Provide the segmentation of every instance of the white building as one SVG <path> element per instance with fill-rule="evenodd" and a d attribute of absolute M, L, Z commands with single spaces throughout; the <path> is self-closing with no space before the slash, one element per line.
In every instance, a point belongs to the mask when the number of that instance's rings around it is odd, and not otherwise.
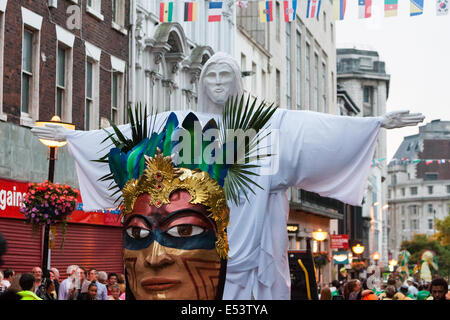
<path fill-rule="evenodd" d="M 426 162 L 435 159 L 450 159 L 450 121 L 442 121 L 436 120 L 419 128 L 419 134 L 406 137 L 396 152 L 393 159 L 389 165 L 388 193 L 389 205 L 389 247 L 393 258 L 397 257 L 402 241 L 409 240 L 416 234 L 423 234 L 430 236 L 436 233 L 434 219 L 443 220 L 450 212 L 450 163 Z"/>
<path fill-rule="evenodd" d="M 233 55 L 235 38 L 235 20 L 234 1 L 230 0 L 223 1 L 223 7 L 222 18 L 220 22 L 208 22 L 208 0 L 198 0 L 197 22 L 184 22 L 184 0 L 174 0 L 174 7 L 173 22 L 160 23 L 160 0 L 131 0 L 130 64 L 129 103 L 141 103 L 157 107 L 159 111 L 192 109 L 197 110 L 197 84 L 200 73 L 205 62 L 217 51 L 222 51 Z"/>
<path fill-rule="evenodd" d="M 235 51 L 235 58 L 240 61 L 242 70 L 249 72 L 249 76 L 244 77 L 244 91 L 270 103 L 274 103 L 282 108 L 339 114 L 336 101 L 336 58 L 335 25 L 331 0 L 324 0 L 322 4 L 319 18 L 306 18 L 307 1 L 298 1 L 297 13 L 295 21 L 285 22 L 283 1 L 273 1 L 273 21 L 268 23 L 260 23 L 258 1 L 249 1 L 247 8 L 236 8 L 236 17 L 237 29 Z M 321 229 L 330 233 L 330 220 L 335 219 L 342 219 L 343 215 L 340 204 L 335 200 L 325 201 L 317 195 L 295 188 L 291 188 L 288 195 L 291 202 L 291 208 L 288 223 L 298 226 L 298 231 L 289 232 L 289 249 L 306 249 L 306 241 L 311 241 L 313 251 L 318 251 L 318 243 L 312 240 L 312 232 Z M 322 271 L 323 283 L 331 282 L 331 263 Z M 329 243 L 327 239 L 321 246 L 321 251 L 329 251 Z"/>
<path fill-rule="evenodd" d="M 390 77 L 385 70 L 385 62 L 381 61 L 377 52 L 368 50 L 360 50 L 355 48 L 337 49 L 337 81 L 340 87 L 346 91 L 354 102 L 361 110 L 353 115 L 358 116 L 380 116 L 386 113 L 386 102 L 388 98 Z M 378 161 L 386 158 L 387 148 L 385 130 L 381 130 L 378 137 L 378 141 L 374 155 L 374 162 L 369 175 L 367 187 L 365 192 L 362 216 L 370 222 L 370 227 L 368 231 L 368 239 L 365 239 L 366 253 L 366 257 L 370 257 L 372 253 L 377 252 L 381 253 L 381 260 L 386 266 L 388 261 L 387 227 L 386 214 L 387 202 L 386 198 L 387 188 L 385 181 L 387 174 L 386 161 Z M 340 115 L 347 115 L 348 111 L 343 108 L 343 104 L 340 104 Z"/>

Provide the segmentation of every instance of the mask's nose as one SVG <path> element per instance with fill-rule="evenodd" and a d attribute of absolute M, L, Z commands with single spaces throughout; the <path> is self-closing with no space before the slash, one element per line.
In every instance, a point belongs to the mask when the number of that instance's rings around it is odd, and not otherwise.
<path fill-rule="evenodd" d="M 154 241 L 152 245 L 151 244 L 152 248 L 150 248 L 150 252 L 146 258 L 145 260 L 149 267 L 154 268 L 161 268 L 172 264 L 175 262 L 171 255 L 166 252 L 167 248 L 158 243 L 159 242 Z"/>

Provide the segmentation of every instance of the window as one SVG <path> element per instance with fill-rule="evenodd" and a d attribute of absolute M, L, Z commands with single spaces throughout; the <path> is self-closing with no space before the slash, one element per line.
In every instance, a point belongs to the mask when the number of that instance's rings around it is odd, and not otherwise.
<path fill-rule="evenodd" d="M 360 67 L 363 69 L 372 69 L 373 67 L 372 60 L 369 58 L 360 58 Z"/>
<path fill-rule="evenodd" d="M 93 109 L 93 63 L 89 61 L 86 64 L 86 96 L 85 117 L 85 130 L 89 130 L 91 129 Z"/>
<path fill-rule="evenodd" d="M 434 223 L 433 219 L 428 219 L 428 228 L 429 230 L 433 230 L 434 228 Z"/>
<path fill-rule="evenodd" d="M 397 183 L 397 177 L 394 173 L 394 175 L 392 175 L 391 180 L 392 185 L 396 185 Z"/>
<path fill-rule="evenodd" d="M 323 28 L 326 33 L 326 24 L 327 26 L 326 14 L 324 10 L 323 13 Z"/>
<path fill-rule="evenodd" d="M 418 191 L 418 188 L 416 187 L 411 187 L 410 190 L 411 195 L 417 195 Z"/>
<path fill-rule="evenodd" d="M 21 98 L 20 107 L 21 111 L 20 124 L 26 126 L 33 126 L 35 121 L 39 119 L 39 85 L 40 63 L 40 32 L 43 18 L 32 11 L 22 7 L 22 19 L 23 23 L 22 42 L 22 55 L 21 78 Z"/>
<path fill-rule="evenodd" d="M 112 21 L 119 26 L 123 27 L 125 24 L 125 1 L 123 0 L 113 0 L 111 1 L 112 5 Z"/>
<path fill-rule="evenodd" d="M 366 86 L 364 88 L 364 97 L 363 95 L 364 101 L 362 102 L 367 103 L 371 103 L 371 95 L 372 91 L 371 89 L 373 88 Z"/>
<path fill-rule="evenodd" d="M 404 216 L 405 214 L 405 206 L 401 206 L 401 215 Z"/>
<path fill-rule="evenodd" d="M 373 114 L 373 88 L 369 86 L 364 86 L 363 91 L 364 112 L 363 116 L 372 116 Z"/>
<path fill-rule="evenodd" d="M 299 203 L 301 200 L 301 189 L 297 189 L 297 199 Z"/>
<path fill-rule="evenodd" d="M 280 4 L 277 0 L 276 5 L 276 17 L 275 15 L 276 23 L 276 40 L 280 41 L 281 25 L 281 17 L 280 12 L 281 14 L 280 5 Z"/>
<path fill-rule="evenodd" d="M 262 75 L 261 79 L 262 83 L 262 98 L 266 99 L 267 97 L 267 89 L 266 80 L 267 82 L 266 76 L 266 72 L 263 70 L 261 70 Z"/>
<path fill-rule="evenodd" d="M 92 15 L 96 18 L 102 21 L 104 20 L 104 16 L 101 13 L 101 0 L 87 0 L 87 6 L 86 11 L 90 14 Z M 117 1 L 118 0 L 114 1 L 117 2 Z"/>
<path fill-rule="evenodd" d="M 425 176 L 425 180 L 438 180 L 438 173 L 426 173 Z"/>
<path fill-rule="evenodd" d="M 410 206 L 410 214 L 413 215 L 417 215 L 418 211 L 418 207 L 417 205 L 414 205 Z"/>
<path fill-rule="evenodd" d="M 256 63 L 252 62 L 252 94 L 256 96 L 257 94 L 257 68 Z"/>
<path fill-rule="evenodd" d="M 62 116 L 65 103 L 66 89 L 66 53 L 65 49 L 58 45 L 57 54 L 57 60 L 56 83 L 56 107 L 55 114 L 59 116 L 62 120 L 63 116 Z"/>
<path fill-rule="evenodd" d="M 330 23 L 330 30 L 331 42 L 334 43 L 334 27 L 333 23 Z"/>
<path fill-rule="evenodd" d="M 401 188 L 402 197 L 403 196 L 407 195 L 406 194 L 405 188 Z"/>
<path fill-rule="evenodd" d="M 314 54 L 314 111 L 319 111 L 319 105 L 318 107 L 319 101 L 319 87 L 318 89 L 319 83 L 319 58 L 317 54 Z"/>
<path fill-rule="evenodd" d="M 413 219 L 409 222 L 411 222 L 411 230 L 418 230 L 418 221 L 417 219 Z"/>
<path fill-rule="evenodd" d="M 291 109 L 292 107 L 292 99 L 291 78 L 291 23 L 286 23 L 286 100 L 287 108 Z"/>
<path fill-rule="evenodd" d="M 390 199 L 392 196 L 392 191 L 390 188 L 388 191 L 388 198 Z"/>
<path fill-rule="evenodd" d="M 450 185 L 448 185 L 446 186 L 447 192 L 448 193 L 450 193 Z"/>
<path fill-rule="evenodd" d="M 119 107 L 119 82 L 118 77 L 119 77 L 118 73 L 113 73 L 112 78 L 112 88 L 111 92 L 112 98 L 112 102 L 111 111 L 112 109 L 111 115 L 111 119 L 113 123 L 118 123 Z"/>
<path fill-rule="evenodd" d="M 311 92 L 311 70 L 310 51 L 311 49 L 309 44 L 307 42 L 306 47 L 305 68 L 306 69 L 305 78 L 306 85 L 305 94 L 305 106 L 307 110 L 311 110 L 311 100 L 310 96 Z"/>
<path fill-rule="evenodd" d="M 433 194 L 433 186 L 429 186 L 427 187 L 428 191 L 428 194 Z"/>
<path fill-rule="evenodd" d="M 432 204 L 428 204 L 428 213 L 433 213 L 433 205 Z"/>
<path fill-rule="evenodd" d="M 326 64 L 324 63 L 322 63 L 322 110 L 320 111 L 325 112 L 327 111 L 327 90 L 326 71 Z"/>
<path fill-rule="evenodd" d="M 23 33 L 22 48 L 22 92 L 21 96 L 22 100 L 21 105 L 21 113 L 29 114 L 31 109 L 30 105 L 32 85 L 33 73 L 33 31 L 25 29 Z"/>
<path fill-rule="evenodd" d="M 277 68 L 276 71 L 276 103 L 279 107 L 281 104 L 280 100 L 281 98 L 281 77 L 280 72 Z"/>
<path fill-rule="evenodd" d="M 302 61 L 301 59 L 302 55 L 301 52 L 301 36 L 300 32 L 297 31 L 296 36 L 296 101 L 297 109 L 299 110 L 301 109 L 302 89 L 301 90 L 302 80 L 301 65 Z"/>

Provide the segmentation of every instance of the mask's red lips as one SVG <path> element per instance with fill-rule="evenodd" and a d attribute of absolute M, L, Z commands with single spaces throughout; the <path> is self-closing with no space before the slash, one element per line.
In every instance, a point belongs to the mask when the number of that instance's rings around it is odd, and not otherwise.
<path fill-rule="evenodd" d="M 158 291 L 167 290 L 181 283 L 181 281 L 180 280 L 164 278 L 152 278 L 144 280 L 141 282 L 141 286 L 148 290 L 153 291 Z"/>

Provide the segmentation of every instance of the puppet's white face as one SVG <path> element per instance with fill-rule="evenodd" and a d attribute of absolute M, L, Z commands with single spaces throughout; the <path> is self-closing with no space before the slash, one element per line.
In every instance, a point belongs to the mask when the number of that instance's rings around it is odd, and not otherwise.
<path fill-rule="evenodd" d="M 224 63 L 214 63 L 209 66 L 204 78 L 204 82 L 206 90 L 206 93 L 210 100 L 217 104 L 224 105 L 229 97 L 232 93 L 234 75 L 232 68 L 228 64 Z"/>

